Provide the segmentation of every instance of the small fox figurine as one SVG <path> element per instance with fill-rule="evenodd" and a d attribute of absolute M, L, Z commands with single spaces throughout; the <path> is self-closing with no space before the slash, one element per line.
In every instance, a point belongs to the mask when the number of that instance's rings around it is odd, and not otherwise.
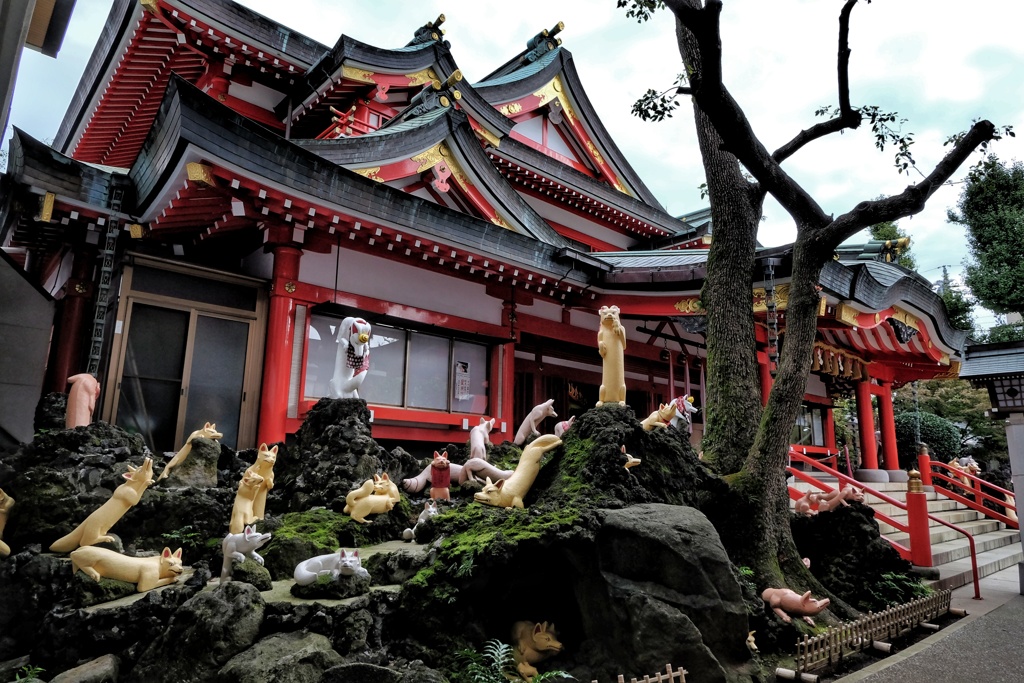
<path fill-rule="evenodd" d="M 660 404 L 659 409 L 653 412 L 646 418 L 641 423 L 645 431 L 651 431 L 657 428 L 667 428 L 670 422 L 676 415 L 676 408 L 675 403 L 671 402 L 667 404 Z"/>
<path fill-rule="evenodd" d="M 183 571 L 180 548 L 173 553 L 166 546 L 159 556 L 141 558 L 131 557 L 103 548 L 89 546 L 79 548 L 70 554 L 73 572 L 81 571 L 97 582 L 103 577 L 137 584 L 137 592 L 144 592 L 176 582 Z"/>
<path fill-rule="evenodd" d="M 415 533 L 418 526 L 438 513 L 437 504 L 432 500 L 428 500 L 424 505 L 423 511 L 419 515 L 416 523 L 413 527 L 404 529 L 402 538 L 406 541 L 413 541 L 415 538 Z"/>
<path fill-rule="evenodd" d="M 218 432 L 215 424 L 206 422 L 203 428 L 195 431 L 189 436 L 184 445 L 172 458 L 164 468 L 157 480 L 158 481 L 165 479 L 173 468 L 179 465 L 187 458 L 191 451 L 192 447 L 192 441 L 196 438 L 201 437 L 215 440 L 223 437 L 223 434 Z"/>
<path fill-rule="evenodd" d="M 271 539 L 271 533 L 260 534 L 253 530 L 251 526 L 247 525 L 240 534 L 227 534 L 222 543 L 223 559 L 221 577 L 222 583 L 232 578 L 233 562 L 243 562 L 247 556 L 263 567 L 264 559 L 255 551 Z"/>
<path fill-rule="evenodd" d="M 353 576 L 361 578 L 369 578 L 368 570 L 362 568 L 358 550 L 348 551 L 340 548 L 337 552 L 313 557 L 299 563 L 292 574 L 297 585 L 310 585 L 315 582 L 319 576 L 330 576 L 334 581 L 343 576 Z"/>
<path fill-rule="evenodd" d="M 480 423 L 470 431 L 470 458 L 480 458 L 487 461 L 487 447 L 490 443 L 489 434 L 495 423 L 495 419 L 480 418 Z"/>
<path fill-rule="evenodd" d="M 116 488 L 111 497 L 100 507 L 94 511 L 77 527 L 70 533 L 54 542 L 50 547 L 51 552 L 63 553 L 71 551 L 80 546 L 90 546 L 98 543 L 115 541 L 108 533 L 109 529 L 132 507 L 138 503 L 147 487 L 153 483 L 153 474 L 152 459 L 147 457 L 139 468 L 128 465 L 129 471 L 122 475 L 126 481 Z"/>
<path fill-rule="evenodd" d="M 515 437 L 514 442 L 517 445 L 523 445 L 528 437 L 540 435 L 539 427 L 541 422 L 547 417 L 558 417 L 553 408 L 554 399 L 550 399 L 533 408 L 523 421 Z"/>
<path fill-rule="evenodd" d="M 233 506 L 229 528 L 230 534 L 238 534 L 243 532 L 245 526 L 252 523 L 255 519 L 253 508 L 255 498 L 263 484 L 264 478 L 247 470 L 240 481 Z"/>

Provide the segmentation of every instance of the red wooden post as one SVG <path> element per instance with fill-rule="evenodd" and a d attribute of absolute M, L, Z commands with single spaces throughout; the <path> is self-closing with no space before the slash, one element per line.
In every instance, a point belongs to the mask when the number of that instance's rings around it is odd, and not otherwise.
<path fill-rule="evenodd" d="M 294 320 L 295 302 L 288 288 L 290 282 L 294 286 L 298 279 L 301 250 L 290 246 L 278 245 L 274 249 L 273 284 L 271 294 L 263 377 L 257 443 L 272 443 L 285 440 L 287 408 L 290 381 L 291 359 L 294 336 Z"/>
<path fill-rule="evenodd" d="M 862 469 L 878 469 L 877 448 L 874 432 L 874 421 L 872 407 L 870 381 L 856 382 L 855 392 L 858 414 L 858 420 L 861 442 Z"/>
<path fill-rule="evenodd" d="M 762 406 L 766 406 L 768 401 L 773 384 L 773 378 L 770 371 L 770 362 L 764 352 L 758 354 L 761 396 Z M 764 362 L 761 361 L 763 357 Z"/>
<path fill-rule="evenodd" d="M 891 382 L 880 382 L 882 391 L 878 393 L 879 416 L 883 455 L 885 469 L 892 470 L 900 469 L 897 449 Z"/>
<path fill-rule="evenodd" d="M 933 566 L 930 538 L 930 527 L 927 506 L 927 496 L 922 490 L 921 474 L 913 469 L 909 474 L 907 498 L 908 522 L 910 539 L 911 561 L 915 566 L 928 567 Z"/>
<path fill-rule="evenodd" d="M 932 486 L 932 480 L 931 461 L 927 445 L 923 443 L 919 444 L 918 459 L 918 469 L 920 473 L 922 485 L 927 486 Z"/>

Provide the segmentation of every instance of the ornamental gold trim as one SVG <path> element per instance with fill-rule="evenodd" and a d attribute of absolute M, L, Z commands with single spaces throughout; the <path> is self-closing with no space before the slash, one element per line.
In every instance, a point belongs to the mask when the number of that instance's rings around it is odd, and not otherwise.
<path fill-rule="evenodd" d="M 597 164 L 601 165 L 605 165 L 604 159 L 592 141 L 588 139 L 585 144 L 588 150 L 591 154 Z"/>
<path fill-rule="evenodd" d="M 441 142 L 419 154 L 412 156 L 410 159 L 418 164 L 417 173 L 420 173 L 427 169 L 432 167 L 442 160 L 447 160 L 450 156 L 450 152 L 446 144 Z"/>
<path fill-rule="evenodd" d="M 376 83 L 374 72 L 354 67 L 347 65 L 343 65 L 342 70 L 342 77 L 346 79 L 366 83 Z"/>
<path fill-rule="evenodd" d="M 56 197 L 55 193 L 50 192 L 46 192 L 41 199 L 40 213 L 36 220 L 43 222 L 51 222 Z"/>
<path fill-rule="evenodd" d="M 894 312 L 889 317 L 910 327 L 920 332 L 921 330 L 920 320 L 915 316 L 907 311 L 896 306 L 892 307 Z"/>
<path fill-rule="evenodd" d="M 835 319 L 838 321 L 850 326 L 857 326 L 857 318 L 860 312 L 847 304 L 839 303 L 835 309 Z"/>
<path fill-rule="evenodd" d="M 438 90 L 440 86 L 440 82 L 433 68 L 427 68 L 404 76 L 409 79 L 409 85 L 423 85 L 428 83 L 432 83 L 436 85 Z"/>
<path fill-rule="evenodd" d="M 559 74 L 537 91 L 532 94 L 539 99 L 537 107 L 543 106 L 556 99 L 560 102 L 563 112 L 569 119 L 575 123 L 577 119 L 576 114 L 568 98 L 565 93 L 566 90 Z"/>
<path fill-rule="evenodd" d="M 500 138 L 485 128 L 474 128 L 474 133 L 482 140 L 496 149 L 498 149 L 500 144 Z"/>
<path fill-rule="evenodd" d="M 496 214 L 489 220 L 494 224 L 505 229 L 512 230 L 511 226 L 499 215 Z"/>
<path fill-rule="evenodd" d="M 381 170 L 381 166 L 376 166 L 372 167 L 368 167 L 359 169 L 351 169 L 355 172 L 369 179 L 379 182 L 383 182 L 385 180 L 378 175 Z"/>
<path fill-rule="evenodd" d="M 684 314 L 696 315 L 705 314 L 706 312 L 702 305 L 699 297 L 686 297 L 676 302 L 673 306 L 676 310 Z"/>
<path fill-rule="evenodd" d="M 211 187 L 215 185 L 215 181 L 212 172 L 212 167 L 196 162 L 188 162 L 186 166 L 187 179 L 192 182 Z"/>
<path fill-rule="evenodd" d="M 510 117 L 515 115 L 522 111 L 522 105 L 518 102 L 513 102 L 506 104 L 499 107 L 499 112 L 505 116 Z"/>
<path fill-rule="evenodd" d="M 767 291 L 763 288 L 757 288 L 753 290 L 753 313 L 762 313 L 767 311 Z M 783 310 L 788 306 L 788 302 L 790 290 L 790 285 L 785 284 L 775 287 L 775 294 L 776 310 Z"/>

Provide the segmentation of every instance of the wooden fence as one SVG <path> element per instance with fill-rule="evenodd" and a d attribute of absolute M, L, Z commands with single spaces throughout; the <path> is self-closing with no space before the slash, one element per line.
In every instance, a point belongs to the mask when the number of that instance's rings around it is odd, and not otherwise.
<path fill-rule="evenodd" d="M 812 637 L 804 636 L 802 641 L 797 644 L 796 663 L 797 671 L 804 672 L 837 663 L 847 654 L 872 647 L 873 643 L 900 636 L 914 628 L 949 611 L 951 591 L 947 589 L 902 605 L 898 605 L 878 613 L 870 613 L 852 622 L 830 627 L 823 633 Z"/>
<path fill-rule="evenodd" d="M 665 673 L 651 676 L 645 676 L 642 678 L 633 678 L 629 679 L 629 683 L 686 683 L 686 669 L 680 667 L 673 672 L 671 664 L 665 664 Z M 619 677 L 616 683 L 626 683 L 626 677 L 619 673 Z M 598 683 L 595 680 L 590 683 Z"/>

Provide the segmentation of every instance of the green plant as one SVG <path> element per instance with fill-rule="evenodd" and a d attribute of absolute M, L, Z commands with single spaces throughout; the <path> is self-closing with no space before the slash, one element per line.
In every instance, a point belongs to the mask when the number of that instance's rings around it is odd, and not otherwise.
<path fill-rule="evenodd" d="M 19 681 L 38 680 L 41 673 L 45 671 L 45 669 L 37 666 L 25 665 L 16 674 L 15 681 Z"/>
<path fill-rule="evenodd" d="M 907 603 L 930 594 L 932 590 L 921 582 L 919 576 L 895 572 L 888 572 L 881 575 L 881 581 L 873 585 L 867 586 L 868 595 L 864 609 L 874 611 L 880 611 L 892 606 Z"/>
<path fill-rule="evenodd" d="M 900 467 L 906 469 L 917 465 L 917 432 L 919 419 L 920 440 L 928 445 L 933 460 L 948 461 L 961 455 L 961 434 L 956 425 L 944 418 L 925 412 L 906 412 L 895 415 L 895 427 Z"/>
<path fill-rule="evenodd" d="M 512 647 L 496 639 L 486 641 L 480 653 L 469 648 L 456 652 L 455 661 L 457 668 L 452 677 L 453 683 L 507 683 L 511 681 L 523 680 L 517 670 Z M 533 683 L 541 683 L 557 679 L 573 679 L 566 671 L 554 670 L 541 673 L 531 679 Z"/>

